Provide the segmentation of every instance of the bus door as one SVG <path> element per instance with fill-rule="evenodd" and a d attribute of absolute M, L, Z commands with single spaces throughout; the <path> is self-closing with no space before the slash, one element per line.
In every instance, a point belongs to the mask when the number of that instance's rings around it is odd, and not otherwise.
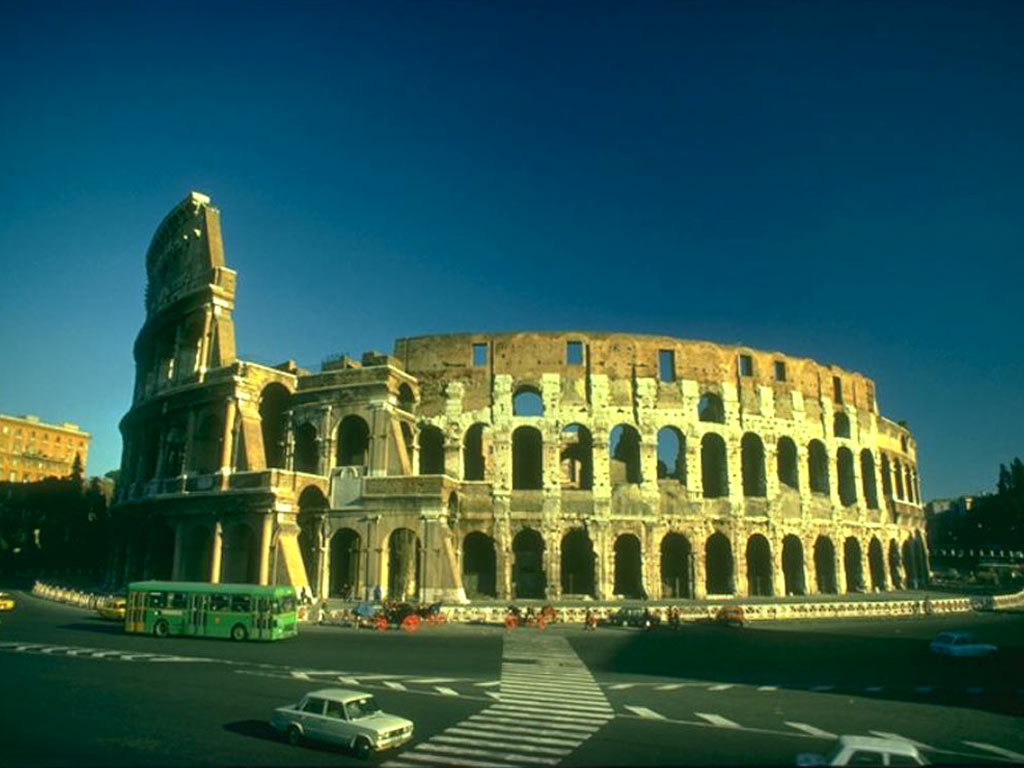
<path fill-rule="evenodd" d="M 185 634 L 197 636 L 201 636 L 205 634 L 205 626 L 208 596 L 201 593 L 193 593 L 189 595 L 188 618 L 183 629 Z"/>
<path fill-rule="evenodd" d="M 255 600 L 256 610 L 254 616 L 254 626 L 256 630 L 256 637 L 260 639 L 272 639 L 272 627 L 273 617 L 272 608 L 273 602 L 271 598 L 267 597 L 260 597 Z"/>
<path fill-rule="evenodd" d="M 126 608 L 126 631 L 142 633 L 146 632 L 145 621 L 145 601 L 146 593 L 143 591 L 133 591 L 129 593 Z"/>

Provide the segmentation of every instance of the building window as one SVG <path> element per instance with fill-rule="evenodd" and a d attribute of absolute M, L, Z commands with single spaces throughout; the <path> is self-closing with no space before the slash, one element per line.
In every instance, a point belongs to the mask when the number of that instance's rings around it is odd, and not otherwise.
<path fill-rule="evenodd" d="M 739 371 L 741 376 L 749 377 L 754 376 L 752 356 L 745 354 L 741 354 L 739 357 Z"/>
<path fill-rule="evenodd" d="M 583 365 L 583 345 L 581 341 L 568 341 L 566 347 L 566 361 L 567 365 Z"/>
<path fill-rule="evenodd" d="M 781 361 L 774 361 L 774 377 L 776 381 L 782 382 L 786 381 L 786 369 L 785 362 Z"/>
<path fill-rule="evenodd" d="M 840 377 L 833 377 L 834 402 L 839 404 L 843 403 L 842 383 Z"/>
<path fill-rule="evenodd" d="M 472 346 L 473 367 L 482 367 L 487 365 L 487 343 L 474 343 Z"/>
<path fill-rule="evenodd" d="M 659 350 L 659 379 L 663 382 L 671 382 L 675 381 L 674 354 L 673 350 Z"/>

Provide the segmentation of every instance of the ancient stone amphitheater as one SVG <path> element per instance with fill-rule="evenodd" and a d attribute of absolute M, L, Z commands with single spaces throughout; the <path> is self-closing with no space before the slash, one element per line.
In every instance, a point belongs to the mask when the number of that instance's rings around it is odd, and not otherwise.
<path fill-rule="evenodd" d="M 112 568 L 123 579 L 150 577 L 229 582 L 290 583 L 324 597 L 362 597 L 379 587 L 385 595 L 422 600 L 688 598 L 727 595 L 784 595 L 906 589 L 928 578 L 914 438 L 907 428 L 880 415 L 873 381 L 860 374 L 776 352 L 666 337 L 584 332 L 469 333 L 399 339 L 392 352 L 328 359 L 317 372 L 288 363 L 270 367 L 236 359 L 233 321 L 236 273 L 225 266 L 218 211 L 204 195 L 193 192 L 162 221 L 147 254 L 147 318 L 134 347 L 137 373 L 133 405 L 121 422 L 124 450 L 117 504 L 123 538 Z"/>

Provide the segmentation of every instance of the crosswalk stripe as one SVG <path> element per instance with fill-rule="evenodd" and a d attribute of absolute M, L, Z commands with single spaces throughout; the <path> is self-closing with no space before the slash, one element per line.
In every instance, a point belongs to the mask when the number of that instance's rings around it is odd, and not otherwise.
<path fill-rule="evenodd" d="M 561 712 L 552 715 L 550 708 L 533 707 L 516 704 L 496 704 L 491 708 L 495 710 L 519 714 L 525 714 L 542 715 L 546 718 L 561 722 L 581 722 L 586 723 L 593 722 L 595 718 L 611 719 L 615 716 L 612 712 L 606 714 L 600 713 L 583 713 Z"/>
<path fill-rule="evenodd" d="M 450 735 L 446 733 L 433 736 L 431 741 L 446 743 L 481 746 L 514 750 L 550 755 L 565 755 L 570 754 L 572 750 L 524 743 L 520 741 L 512 742 L 501 739 L 500 734 L 472 734 L 472 737 L 456 735 Z"/>
<path fill-rule="evenodd" d="M 487 681 L 474 683 L 475 686 L 480 687 L 491 687 L 498 686 L 502 683 L 499 679 L 494 681 Z"/>
<path fill-rule="evenodd" d="M 994 745 L 984 743 L 969 741 L 963 741 L 964 744 L 980 749 L 992 752 L 1003 757 L 1007 758 L 1016 762 L 1024 762 L 1024 754 L 1019 753 Z"/>
<path fill-rule="evenodd" d="M 836 738 L 836 734 L 820 729 L 805 723 L 785 721 L 785 725 L 789 726 L 796 729 L 804 732 L 810 735 L 825 738 Z"/>
<path fill-rule="evenodd" d="M 566 734 L 554 732 L 558 737 L 553 737 L 549 735 L 538 735 L 554 733 L 549 731 L 512 727 L 495 723 L 490 724 L 474 722 L 472 723 L 465 723 L 449 728 L 448 732 L 466 735 L 484 733 L 489 733 L 507 736 L 511 733 L 514 738 L 543 745 L 556 746 L 567 746 L 574 747 L 580 743 L 580 738 L 572 739 L 566 738 Z"/>
<path fill-rule="evenodd" d="M 501 685 L 501 691 L 510 690 L 521 691 L 535 693 L 539 695 L 555 696 L 574 695 L 580 695 L 592 697 L 600 691 L 596 688 L 545 686 L 536 686 L 531 684 L 512 682 L 503 682 Z"/>
<path fill-rule="evenodd" d="M 563 732 L 567 735 L 581 735 L 581 732 L 588 734 L 598 731 L 604 722 L 597 724 L 590 721 L 583 723 L 563 723 L 551 721 L 544 719 L 535 719 L 520 716 L 514 717 L 504 716 L 500 713 L 493 713 L 489 710 L 470 716 L 469 721 L 475 721 L 492 722 L 496 724 L 508 725 L 540 726 L 553 730 L 553 734 Z M 532 732 L 541 732 L 532 728 Z"/>
<path fill-rule="evenodd" d="M 560 762 L 558 758 L 541 757 L 536 755 L 522 755 L 491 750 L 442 744 L 436 744 L 431 741 L 422 743 L 416 748 L 419 750 L 463 756 L 477 756 L 485 758 L 496 758 L 508 762 L 523 762 L 533 764 L 538 763 L 556 765 Z"/>
<path fill-rule="evenodd" d="M 426 754 L 414 751 L 410 751 L 402 754 L 403 758 L 432 763 L 437 764 L 465 766 L 476 768 L 509 768 L 510 763 L 505 762 L 487 761 L 476 759 L 469 759 L 451 756 L 443 757 L 436 755 Z"/>
<path fill-rule="evenodd" d="M 457 682 L 458 678 L 444 677 L 432 677 L 430 678 L 410 678 L 405 681 L 409 683 L 422 684 L 433 684 Z"/>
<path fill-rule="evenodd" d="M 524 695 L 503 693 L 502 691 L 500 701 L 505 702 L 532 704 L 538 704 L 545 703 L 555 710 L 564 710 L 584 712 L 608 712 L 613 710 L 610 705 L 601 703 L 587 704 L 572 703 L 568 702 L 564 699 L 553 700 L 549 702 L 540 702 L 536 698 Z"/>
<path fill-rule="evenodd" d="M 384 685 L 394 690 L 400 690 L 404 691 L 409 689 L 402 683 L 393 681 L 386 680 L 382 681 Z"/>
<path fill-rule="evenodd" d="M 443 686 L 434 686 L 437 691 L 443 695 L 448 696 L 457 696 L 461 695 L 458 692 L 451 688 Z"/>
<path fill-rule="evenodd" d="M 663 715 L 645 707 L 630 705 L 625 705 L 625 708 L 642 717 L 650 719 L 666 719 Z"/>
<path fill-rule="evenodd" d="M 695 712 L 694 714 L 712 724 L 719 727 L 738 728 L 742 728 L 739 724 L 724 717 L 714 714 Z"/>
<path fill-rule="evenodd" d="M 735 686 L 732 684 L 718 684 L 720 685 L 715 685 L 708 688 L 709 691 L 722 691 L 730 689 Z"/>
<path fill-rule="evenodd" d="M 876 736 L 897 740 L 909 743 L 920 749 L 931 750 L 935 748 L 928 745 L 900 735 L 895 733 L 870 730 L 869 733 Z"/>

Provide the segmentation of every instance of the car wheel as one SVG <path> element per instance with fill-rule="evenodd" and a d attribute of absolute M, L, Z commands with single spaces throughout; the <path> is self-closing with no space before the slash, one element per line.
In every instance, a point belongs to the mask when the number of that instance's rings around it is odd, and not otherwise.
<path fill-rule="evenodd" d="M 287 730 L 286 736 L 289 744 L 293 746 L 296 746 L 300 744 L 302 740 L 302 734 L 300 730 L 297 726 L 292 725 Z"/>
<path fill-rule="evenodd" d="M 242 624 L 237 624 L 232 627 L 231 634 L 231 639 L 235 641 L 243 641 L 247 639 L 247 631 Z"/>
<path fill-rule="evenodd" d="M 169 635 L 169 628 L 168 623 L 164 620 L 159 620 L 154 626 L 153 632 L 156 637 L 165 638 Z"/>
<path fill-rule="evenodd" d="M 353 747 L 354 754 L 361 759 L 365 759 L 369 757 L 372 746 L 369 740 L 365 737 L 360 736 L 356 738 Z"/>

